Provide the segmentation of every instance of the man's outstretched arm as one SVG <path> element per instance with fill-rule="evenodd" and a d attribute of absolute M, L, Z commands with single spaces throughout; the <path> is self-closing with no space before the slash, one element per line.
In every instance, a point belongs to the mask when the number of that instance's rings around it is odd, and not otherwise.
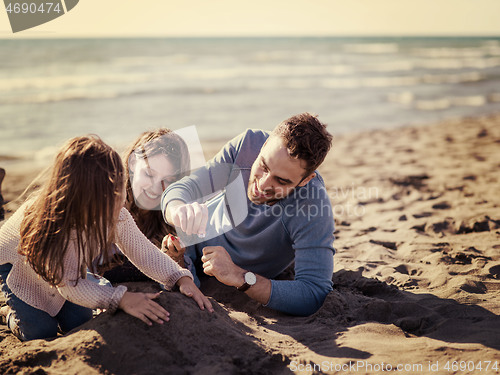
<path fill-rule="evenodd" d="M 332 290 L 333 254 L 331 249 L 310 249 L 296 251 L 295 268 L 296 275 L 294 280 L 271 280 L 257 274 L 257 282 L 245 292 L 251 298 L 271 308 L 294 315 L 306 316 L 314 313 L 321 307 L 327 294 Z M 202 258 L 204 271 L 208 275 L 216 277 L 221 282 L 229 286 L 239 287 L 244 284 L 244 275 L 247 271 L 234 264 L 226 250 L 218 245 L 214 247 L 207 247 L 203 250 L 204 254 Z"/>
<path fill-rule="evenodd" d="M 242 286 L 245 282 L 244 275 L 248 271 L 234 264 L 230 256 L 224 248 L 220 246 L 208 246 L 203 249 L 203 255 L 201 259 L 203 263 L 203 270 L 207 275 L 216 277 L 220 282 L 226 285 L 236 287 Z M 271 281 L 263 276 L 257 275 L 257 282 L 252 286 L 246 292 L 251 298 L 265 305 L 269 300 L 271 293 Z"/>
<path fill-rule="evenodd" d="M 295 280 L 271 280 L 272 288 L 271 298 L 266 306 L 289 314 L 304 316 L 310 315 L 316 312 L 322 305 L 327 295 L 332 289 L 333 261 L 333 250 L 326 248 L 317 248 L 313 249 L 296 250 L 295 263 Z"/>

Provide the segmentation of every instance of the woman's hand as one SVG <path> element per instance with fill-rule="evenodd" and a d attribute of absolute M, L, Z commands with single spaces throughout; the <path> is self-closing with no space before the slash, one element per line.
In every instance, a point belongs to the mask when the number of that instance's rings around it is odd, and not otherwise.
<path fill-rule="evenodd" d="M 151 327 L 153 321 L 161 324 L 165 321 L 169 321 L 169 312 L 164 309 L 163 307 L 153 300 L 159 296 L 162 292 L 155 293 L 125 292 L 119 304 L 119 307 L 128 314 L 138 318 Z"/>
<path fill-rule="evenodd" d="M 185 268 L 184 258 L 185 248 L 181 244 L 178 237 L 168 234 L 163 238 L 161 250 L 169 256 L 182 267 Z"/>
<path fill-rule="evenodd" d="M 190 277 L 185 276 L 180 278 L 177 282 L 177 284 L 180 288 L 180 292 L 185 295 L 194 299 L 197 303 L 201 310 L 207 309 L 210 313 L 214 312 L 213 308 L 211 303 L 205 295 L 199 290 Z"/>

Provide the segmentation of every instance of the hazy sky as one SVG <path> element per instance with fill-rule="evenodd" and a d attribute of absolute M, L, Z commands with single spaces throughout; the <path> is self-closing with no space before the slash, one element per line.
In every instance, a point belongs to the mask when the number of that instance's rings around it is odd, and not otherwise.
<path fill-rule="evenodd" d="M 500 0 L 287 0 L 144 0 L 136 1 L 118 0 L 81 0 L 77 6 L 67 14 L 44 25 L 12 35 L 5 9 L 0 12 L 0 36 L 5 37 L 130 36 L 224 36 L 279 35 L 500 35 Z"/>

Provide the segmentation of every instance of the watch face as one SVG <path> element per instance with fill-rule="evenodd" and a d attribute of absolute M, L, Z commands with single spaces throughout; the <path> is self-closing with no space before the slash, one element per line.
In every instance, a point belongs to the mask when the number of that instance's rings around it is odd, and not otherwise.
<path fill-rule="evenodd" d="M 256 276 L 255 274 L 251 272 L 247 272 L 245 275 L 245 282 L 249 284 L 250 285 L 254 285 L 256 282 Z"/>

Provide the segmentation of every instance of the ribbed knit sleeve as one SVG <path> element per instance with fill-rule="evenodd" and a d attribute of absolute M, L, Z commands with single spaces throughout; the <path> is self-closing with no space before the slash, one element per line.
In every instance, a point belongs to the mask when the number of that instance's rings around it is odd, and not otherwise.
<path fill-rule="evenodd" d="M 20 228 L 22 220 L 24 216 L 25 209 L 28 203 L 29 202 L 25 202 L 7 221 L 6 220 L 0 228 L 0 264 L 10 263 L 12 264 L 16 261 L 18 257 L 17 250 L 19 244 L 20 238 Z"/>
<path fill-rule="evenodd" d="M 180 278 L 184 276 L 193 277 L 190 271 L 180 267 L 178 264 L 149 241 L 145 235 L 140 231 L 130 213 L 124 207 L 120 213 L 117 231 L 117 241 L 119 246 L 122 251 L 133 264 L 149 277 L 165 285 L 166 289 L 171 289 Z"/>
<path fill-rule="evenodd" d="M 78 269 L 77 249 L 74 245 L 76 241 L 71 241 L 65 258 L 64 265 L 63 282 L 56 288 L 64 299 L 68 300 L 76 304 L 93 309 L 99 308 L 108 310 L 114 312 L 118 307 L 121 299 L 128 289 L 124 286 L 113 287 L 99 284 L 94 281 L 79 278 L 77 283 L 76 280 L 79 276 Z"/>

